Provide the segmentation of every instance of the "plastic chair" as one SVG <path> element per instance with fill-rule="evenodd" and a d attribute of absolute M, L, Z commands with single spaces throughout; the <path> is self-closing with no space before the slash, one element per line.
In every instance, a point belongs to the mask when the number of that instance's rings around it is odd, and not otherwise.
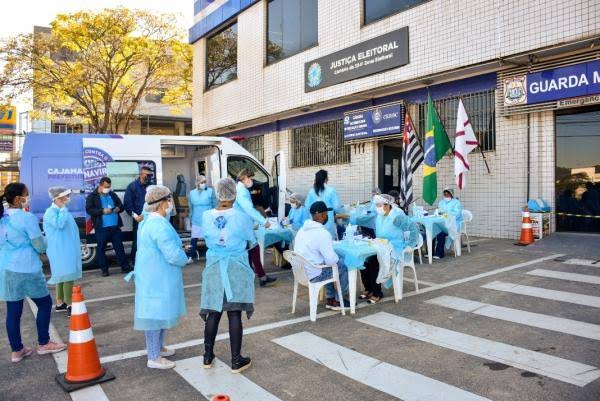
<path fill-rule="evenodd" d="M 467 243 L 467 247 L 469 254 L 471 251 L 470 246 L 470 242 L 467 230 L 467 222 L 471 222 L 473 218 L 473 213 L 467 210 L 463 210 L 462 213 L 463 222 L 460 233 L 466 237 Z"/>
<path fill-rule="evenodd" d="M 284 252 L 284 258 L 291 263 L 294 277 L 294 286 L 292 304 L 292 313 L 295 313 L 296 303 L 299 284 L 308 287 L 309 293 L 310 319 L 313 323 L 316 321 L 318 301 L 319 294 L 321 290 L 326 284 L 335 283 L 337 288 L 339 299 L 343 300 L 337 264 L 332 265 L 333 275 L 331 279 L 313 283 L 308 278 L 305 271 L 305 266 L 309 266 L 322 269 L 330 266 L 323 265 L 314 265 L 298 254 L 292 251 L 288 250 Z M 342 315 L 345 315 L 345 307 L 341 304 L 341 309 Z"/>
<path fill-rule="evenodd" d="M 412 269 L 414 278 L 415 290 L 418 294 L 419 290 L 418 282 L 414 260 L 414 248 L 408 248 L 404 250 L 401 259 L 397 259 L 397 255 L 392 254 L 392 278 L 394 293 L 394 298 L 396 303 L 403 298 L 403 280 L 404 268 L 408 267 Z"/>
<path fill-rule="evenodd" d="M 418 250 L 419 259 L 419 263 L 422 264 L 423 264 L 422 259 L 422 248 L 424 244 L 423 236 L 419 233 L 418 237 L 417 252 Z"/>

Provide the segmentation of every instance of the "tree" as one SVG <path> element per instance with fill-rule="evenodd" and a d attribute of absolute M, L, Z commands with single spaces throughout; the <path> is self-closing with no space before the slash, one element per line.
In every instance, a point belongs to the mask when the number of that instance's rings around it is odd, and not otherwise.
<path fill-rule="evenodd" d="M 90 125 L 91 132 L 128 133 L 141 99 L 147 94 L 167 91 L 185 84 L 181 80 L 191 79 L 191 61 L 189 45 L 183 43 L 183 33 L 178 29 L 175 16 L 170 14 L 155 14 L 147 11 L 116 8 L 98 12 L 84 11 L 56 16 L 48 32 L 15 36 L 5 41 L 0 48 L 0 64 L 4 61 L 4 67 L 0 74 L 0 100 L 7 103 L 29 91 L 33 92 L 34 110 L 50 119 L 68 118 Z M 176 91 L 165 100 L 182 105 L 190 99 Z"/>
<path fill-rule="evenodd" d="M 209 89 L 214 86 L 222 84 L 237 77 L 237 27 L 233 26 L 208 39 L 207 46 L 207 65 L 206 88 Z"/>

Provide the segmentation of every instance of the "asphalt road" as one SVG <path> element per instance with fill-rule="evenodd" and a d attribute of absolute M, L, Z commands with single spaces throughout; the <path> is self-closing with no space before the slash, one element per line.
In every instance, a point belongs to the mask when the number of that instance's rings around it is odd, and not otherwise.
<path fill-rule="evenodd" d="M 133 330 L 133 284 L 124 282 L 117 266 L 106 279 L 96 271 L 86 272 L 81 282 L 103 365 L 117 376 L 115 380 L 69 396 L 53 381 L 66 356 L 34 356 L 18 364 L 12 364 L 5 330 L 0 332 L 0 400 L 204 400 L 219 392 L 227 392 L 233 400 L 429 400 L 600 400 L 600 261 L 599 236 L 556 234 L 532 247 L 520 248 L 505 240 L 476 239 L 470 254 L 463 250 L 463 256 L 455 259 L 452 254 L 432 265 L 417 265 L 420 292 L 415 294 L 411 271 L 405 272 L 404 299 L 394 304 L 391 289 L 386 291 L 386 301 L 378 305 L 360 304 L 356 314 L 343 316 L 320 307 L 317 323 L 308 322 L 308 292 L 301 289 L 296 313 L 291 315 L 292 273 L 267 266 L 280 279 L 270 288 L 257 288 L 256 313 L 245 325 L 243 353 L 253 358 L 253 366 L 241 375 L 229 374 L 229 346 L 226 322 L 222 322 L 216 353 L 220 363 L 211 371 L 201 369 L 203 325 L 199 315 L 200 276 L 203 260 L 184 269 L 188 314 L 180 325 L 168 333 L 166 343 L 177 350 L 175 371 L 157 371 L 146 368 L 144 335 Z M 27 305 L 24 310 L 22 332 L 25 343 L 33 344 L 36 338 L 34 316 Z M 57 334 L 66 341 L 69 335 L 67 316 L 53 313 L 52 322 Z"/>

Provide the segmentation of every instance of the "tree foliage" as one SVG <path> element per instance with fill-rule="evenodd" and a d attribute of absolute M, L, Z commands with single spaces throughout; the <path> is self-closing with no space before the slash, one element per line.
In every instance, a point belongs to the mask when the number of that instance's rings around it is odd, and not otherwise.
<path fill-rule="evenodd" d="M 90 124 L 91 132 L 128 133 L 140 102 L 148 94 L 159 92 L 169 94 L 162 99 L 171 104 L 188 107 L 191 103 L 191 46 L 183 42 L 183 34 L 177 25 L 176 16 L 169 14 L 157 14 L 146 11 L 117 8 L 95 12 L 87 11 L 58 15 L 52 23 L 49 31 L 12 37 L 5 41 L 0 48 L 0 60 L 4 65 L 0 75 L 0 100 L 6 103 L 31 91 L 34 99 L 34 110 L 48 119 L 70 119 L 74 122 Z"/>

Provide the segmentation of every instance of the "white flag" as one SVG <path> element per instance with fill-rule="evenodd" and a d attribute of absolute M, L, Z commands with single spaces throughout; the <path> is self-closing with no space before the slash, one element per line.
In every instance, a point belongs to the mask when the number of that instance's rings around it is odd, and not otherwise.
<path fill-rule="evenodd" d="M 455 137 L 455 174 L 458 188 L 462 190 L 465 186 L 465 172 L 471 169 L 468 160 L 468 154 L 479 145 L 470 121 L 463 104 L 462 99 L 460 99 L 458 108 L 456 132 Z"/>

